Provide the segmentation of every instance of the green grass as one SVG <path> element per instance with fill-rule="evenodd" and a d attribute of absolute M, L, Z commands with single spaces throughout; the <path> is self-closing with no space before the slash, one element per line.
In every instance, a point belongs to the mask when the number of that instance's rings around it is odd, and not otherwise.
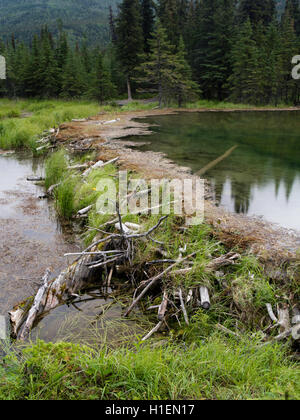
<path fill-rule="evenodd" d="M 222 110 L 223 109 L 227 110 L 234 109 L 252 109 L 254 110 L 258 108 L 274 108 L 274 105 L 270 104 L 271 105 L 258 106 L 247 104 L 239 104 L 233 103 L 226 101 L 218 101 L 206 100 L 202 99 L 185 105 L 184 106 L 185 108 L 192 109 L 218 109 Z M 291 105 L 283 104 L 278 104 L 277 108 L 285 108 L 289 106 Z"/>
<path fill-rule="evenodd" d="M 67 343 L 47 344 L 41 341 L 26 347 L 18 354 L 11 350 L 0 368 L 0 399 L 17 400 L 21 399 L 36 400 L 123 399 L 161 400 L 204 399 L 228 400 L 233 399 L 300 399 L 300 372 L 297 366 L 288 360 L 285 348 L 278 345 L 258 348 L 254 339 L 247 337 L 238 343 L 214 332 L 207 340 L 195 340 L 193 344 L 176 343 L 164 340 L 153 345 L 149 343 L 144 345 L 136 341 L 135 349 L 121 348 L 109 352 L 105 347 L 99 350 Z"/>
<path fill-rule="evenodd" d="M 99 105 L 95 102 L 81 101 L 39 100 L 22 100 L 15 102 L 4 100 L 0 100 L 0 119 L 3 118 L 0 122 L 0 148 L 5 149 L 13 149 L 26 148 L 35 151 L 37 145 L 36 141 L 43 131 L 55 127 L 64 122 L 70 121 L 74 118 L 83 118 L 97 114 L 100 110 Z M 20 116 L 25 111 L 33 114 L 25 118 L 14 118 Z"/>

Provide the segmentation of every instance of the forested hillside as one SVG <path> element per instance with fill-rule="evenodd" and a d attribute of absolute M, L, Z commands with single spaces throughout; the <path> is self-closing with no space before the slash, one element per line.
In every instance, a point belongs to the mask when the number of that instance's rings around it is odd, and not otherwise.
<path fill-rule="evenodd" d="M 228 101 L 259 105 L 300 104 L 300 82 L 292 78 L 292 57 L 300 54 L 300 12 L 298 0 L 287 0 L 280 14 L 276 9 L 276 0 L 240 0 L 237 5 L 236 0 L 157 0 L 154 5 L 153 0 L 122 0 L 118 10 L 107 14 L 106 21 L 109 43 L 99 40 L 94 44 L 86 38 L 74 44 L 70 35 L 64 28 L 68 29 L 67 18 L 64 25 L 45 26 L 41 29 L 37 21 L 30 44 L 11 36 L 6 43 L 0 43 L 0 53 L 7 58 L 7 80 L 0 83 L 1 96 L 36 97 L 96 97 L 100 102 L 128 95 L 129 99 L 137 94 L 157 96 L 161 106 L 176 103 L 180 106 L 198 98 L 216 101 Z M 74 7 L 73 21 L 86 3 L 86 13 L 99 3 L 80 0 Z M 71 1 L 63 0 L 65 5 L 71 5 Z M 76 24 L 77 31 L 82 27 Z M 24 22 L 30 22 L 29 16 Z M 81 20 L 86 15 L 82 12 Z"/>
<path fill-rule="evenodd" d="M 0 0 L 0 38 L 8 38 L 13 33 L 17 39 L 27 42 L 31 40 L 32 35 L 40 30 L 41 26 L 47 24 L 49 28 L 52 32 L 56 33 L 59 19 L 63 23 L 63 27 L 68 33 L 71 40 L 79 40 L 85 37 L 89 43 L 104 42 L 108 40 L 108 22 L 109 6 L 115 7 L 119 0 L 18 0 Z"/>

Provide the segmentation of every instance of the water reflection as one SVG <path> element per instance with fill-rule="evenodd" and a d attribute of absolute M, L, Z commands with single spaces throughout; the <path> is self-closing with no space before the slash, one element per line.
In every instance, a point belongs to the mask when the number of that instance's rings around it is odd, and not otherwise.
<path fill-rule="evenodd" d="M 268 220 L 289 228 L 300 229 L 300 220 L 299 216 L 300 204 L 300 112 L 263 112 L 185 113 L 178 115 L 151 117 L 146 121 L 160 126 L 153 128 L 154 134 L 148 138 L 152 144 L 143 146 L 142 150 L 157 150 L 165 153 L 173 160 L 185 166 L 189 166 L 196 172 L 225 153 L 234 146 L 238 146 L 231 154 L 207 172 L 204 176 L 211 180 L 216 200 L 221 205 L 232 211 L 253 215 L 262 215 Z"/>

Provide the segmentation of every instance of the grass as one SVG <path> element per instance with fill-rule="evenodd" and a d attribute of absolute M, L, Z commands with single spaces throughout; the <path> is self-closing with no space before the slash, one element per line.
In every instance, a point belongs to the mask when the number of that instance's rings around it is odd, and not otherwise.
<path fill-rule="evenodd" d="M 300 372 L 296 365 L 289 361 L 284 347 L 277 345 L 264 348 L 258 348 L 254 339 L 245 338 L 242 342 L 238 343 L 214 332 L 209 338 L 202 340 L 197 339 L 192 343 L 179 343 L 163 340 L 155 345 L 136 343 L 134 350 L 123 347 L 109 352 L 104 345 L 100 350 L 68 343 L 47 344 L 41 341 L 22 349 L 22 351 L 10 350 L 0 369 L 0 399 L 21 400 L 71 400 L 90 399 L 113 400 L 126 399 L 157 400 L 210 399 L 223 400 L 236 399 L 300 399 Z"/>
<path fill-rule="evenodd" d="M 35 151 L 36 147 L 36 141 L 43 131 L 75 118 L 83 118 L 96 114 L 100 111 L 100 107 L 96 102 L 47 100 L 37 101 L 39 100 L 23 100 L 15 102 L 1 99 L 0 104 L 0 148 L 5 149 L 15 149 L 26 148 Z M 25 111 L 30 115 L 25 118 L 17 118 Z"/>

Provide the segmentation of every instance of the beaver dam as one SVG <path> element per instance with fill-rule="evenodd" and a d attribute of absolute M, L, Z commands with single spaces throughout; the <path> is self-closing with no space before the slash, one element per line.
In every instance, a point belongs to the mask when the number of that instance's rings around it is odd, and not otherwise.
<path fill-rule="evenodd" d="M 41 150 L 52 150 L 46 165 L 45 196 L 53 200 L 60 217 L 80 223 L 85 245 L 79 250 L 65 252 L 66 257 L 75 258 L 57 275 L 45 264 L 45 271 L 37 293 L 33 294 L 10 310 L 10 317 L 13 337 L 25 341 L 34 327 L 55 309 L 67 304 L 76 307 L 86 301 L 88 295 L 92 299 L 103 297 L 116 298 L 121 296 L 121 319 L 130 319 L 138 314 L 147 314 L 152 325 L 142 337 L 143 342 L 158 333 L 165 332 L 190 324 L 195 315 L 207 321 L 206 328 L 219 330 L 224 334 L 240 339 L 243 334 L 251 331 L 259 337 L 257 345 L 261 346 L 286 339 L 297 352 L 299 341 L 299 262 L 298 258 L 299 238 L 294 232 L 279 229 L 260 219 L 250 219 L 243 215 L 234 215 L 221 208 L 217 208 L 212 200 L 210 187 L 206 187 L 206 218 L 204 223 L 191 227 L 186 224 L 185 217 L 170 215 L 149 215 L 147 210 L 123 216 L 117 206 L 113 215 L 101 214 L 95 206 L 99 193 L 97 187 L 107 177 L 117 180 L 118 169 L 130 169 L 131 179 L 139 175 L 148 181 L 152 178 L 198 178 L 187 168 L 179 167 L 159 153 L 136 151 L 132 140 L 117 140 L 130 134 L 148 134 L 147 123 L 131 120 L 138 115 L 123 115 L 107 119 L 104 115 L 63 125 L 53 132 L 46 133 L 39 141 Z M 128 195 L 127 200 L 139 200 L 144 192 L 136 188 Z"/>

